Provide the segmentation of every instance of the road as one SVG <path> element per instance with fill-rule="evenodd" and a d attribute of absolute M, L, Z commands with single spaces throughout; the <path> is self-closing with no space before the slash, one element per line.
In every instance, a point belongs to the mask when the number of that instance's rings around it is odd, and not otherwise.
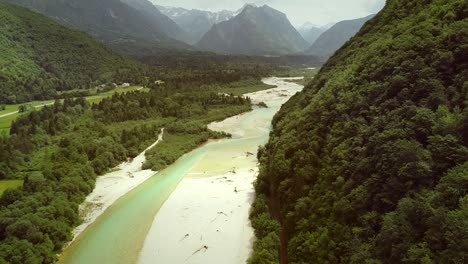
<path fill-rule="evenodd" d="M 16 112 L 11 112 L 6 114 L 0 115 L 0 118 L 3 118 L 9 116 L 14 115 L 19 113 L 19 111 L 14 111 Z M 34 108 L 39 108 L 50 105 L 52 105 L 55 103 L 47 103 L 49 104 L 45 104 L 34 106 Z"/>

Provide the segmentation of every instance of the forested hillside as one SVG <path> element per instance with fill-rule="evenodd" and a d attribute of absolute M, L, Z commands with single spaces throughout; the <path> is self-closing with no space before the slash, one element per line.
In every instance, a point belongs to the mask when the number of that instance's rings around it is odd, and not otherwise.
<path fill-rule="evenodd" d="M 113 52 L 84 33 L 68 29 L 45 17 L 23 8 L 8 4 L 0 3 L 0 59 L 0 103 L 20 103 L 33 100 L 52 98 L 59 91 L 74 89 L 90 88 L 103 83 L 116 80 L 116 75 L 125 69 L 135 67 L 136 63 L 124 57 Z"/>
<path fill-rule="evenodd" d="M 156 54 L 166 50 L 183 49 L 192 49 L 189 45 L 172 38 L 165 33 L 169 32 L 179 35 L 175 30 L 180 30 L 174 22 L 159 12 L 154 12 L 149 15 L 150 10 L 146 7 L 151 4 L 144 0 L 101 0 L 99 1 L 91 0 L 0 0 L 0 2 L 7 2 L 23 6 L 42 14 L 67 27 L 77 29 L 85 32 L 91 35 L 108 46 L 121 52 L 132 55 L 147 55 Z M 149 12 L 141 12 L 146 9 Z M 128 5 L 130 2 L 132 6 Z"/>
<path fill-rule="evenodd" d="M 255 251 L 250 263 L 416 263 L 468 263 L 468 20 L 468 2 L 464 0 L 388 0 L 385 8 L 327 62 L 318 75 L 302 92 L 287 103 L 273 121 L 273 130 L 269 143 L 259 151 L 261 165 L 259 178 L 256 184 L 257 197 L 251 217 L 258 239 L 255 243 Z"/>

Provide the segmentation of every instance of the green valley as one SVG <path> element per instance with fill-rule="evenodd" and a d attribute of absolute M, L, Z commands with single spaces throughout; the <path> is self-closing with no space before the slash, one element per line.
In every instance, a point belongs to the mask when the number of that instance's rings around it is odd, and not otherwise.
<path fill-rule="evenodd" d="M 0 264 L 153 264 L 245 264 L 468 264 L 468 2 L 464 0 L 444 0 L 264 1 L 261 6 L 240 1 L 171 1 L 183 6 L 167 6 L 167 0 L 0 0 Z"/>
<path fill-rule="evenodd" d="M 154 66 L 143 65 L 111 51 L 84 34 L 61 26 L 47 18 L 22 8 L 6 4 L 0 4 L 0 18 L 4 23 L 0 37 L 5 56 L 0 57 L 2 69 L 1 109 L 0 162 L 0 182 L 2 194 L 0 201 L 0 263 L 53 263 L 65 244 L 71 239 L 71 232 L 80 222 L 78 206 L 94 188 L 96 177 L 107 172 L 118 164 L 134 157 L 156 140 L 161 128 L 165 128 L 164 142 L 158 149 L 147 153 L 147 161 L 144 166 L 156 170 L 166 167 L 183 155 L 208 140 L 230 136 L 225 133 L 214 132 L 207 129 L 206 124 L 251 110 L 250 99 L 237 96 L 249 92 L 267 89 L 274 87 L 260 82 L 261 77 L 274 70 L 277 66 L 237 60 L 227 63 L 223 62 L 195 61 L 182 67 L 164 65 Z M 139 84 L 135 86 L 113 88 L 113 82 Z M 186 70 L 191 65 L 199 70 Z"/>

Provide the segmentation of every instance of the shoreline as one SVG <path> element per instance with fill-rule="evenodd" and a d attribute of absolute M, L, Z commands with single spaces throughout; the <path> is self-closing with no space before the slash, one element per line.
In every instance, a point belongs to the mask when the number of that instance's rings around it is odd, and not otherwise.
<path fill-rule="evenodd" d="M 95 187 L 92 193 L 87 196 L 85 201 L 79 206 L 79 212 L 83 222 L 72 231 L 73 239 L 65 245 L 64 250 L 74 242 L 86 229 L 90 225 L 120 198 L 159 172 L 157 172 L 150 170 L 142 170 L 141 167 L 146 160 L 145 153 L 163 141 L 164 131 L 164 127 L 160 133 L 156 142 L 155 142 L 132 160 L 122 163 L 104 175 L 97 177 Z"/>

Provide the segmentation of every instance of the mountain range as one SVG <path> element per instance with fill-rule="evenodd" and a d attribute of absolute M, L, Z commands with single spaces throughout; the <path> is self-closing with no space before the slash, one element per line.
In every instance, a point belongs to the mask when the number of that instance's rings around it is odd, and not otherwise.
<path fill-rule="evenodd" d="M 246 5 L 237 11 L 227 11 L 213 12 L 172 7 L 156 6 L 148 0 L 102 0 L 98 1 L 88 0 L 0 0 L 0 2 L 7 2 L 24 6 L 47 16 L 68 27 L 86 32 L 113 49 L 126 54 L 137 56 L 146 56 L 177 49 L 188 50 L 198 49 L 226 54 L 259 55 L 279 55 L 304 53 L 326 58 L 332 54 L 356 33 L 371 16 L 355 20 L 343 21 L 338 23 L 325 32 L 325 27 L 318 27 L 307 25 L 300 29 L 300 33 L 293 27 L 285 14 L 266 5 L 262 6 Z"/>
<path fill-rule="evenodd" d="M 295 53 L 303 51 L 308 45 L 308 44 L 291 24 L 286 15 L 266 5 L 259 7 L 252 5 L 246 5 L 238 15 L 226 21 L 214 25 L 203 37 L 196 45 L 199 49 L 228 54 L 263 55 L 281 55 Z"/>
<path fill-rule="evenodd" d="M 186 40 L 189 44 L 193 45 L 200 41 L 203 36 L 212 28 L 212 26 L 221 22 L 226 21 L 234 17 L 239 13 L 236 12 L 225 10 L 217 12 L 212 12 L 203 10 L 193 9 L 190 10 L 188 9 L 177 7 L 169 7 L 156 5 L 157 8 L 164 14 L 170 18 L 177 23 L 180 27 L 184 29 L 187 35 Z"/>
<path fill-rule="evenodd" d="M 306 54 L 314 55 L 327 58 L 332 55 L 352 37 L 361 29 L 364 24 L 376 15 L 371 15 L 366 17 L 352 20 L 348 20 L 342 21 L 337 23 L 327 30 L 319 35 L 310 48 L 305 51 Z"/>

